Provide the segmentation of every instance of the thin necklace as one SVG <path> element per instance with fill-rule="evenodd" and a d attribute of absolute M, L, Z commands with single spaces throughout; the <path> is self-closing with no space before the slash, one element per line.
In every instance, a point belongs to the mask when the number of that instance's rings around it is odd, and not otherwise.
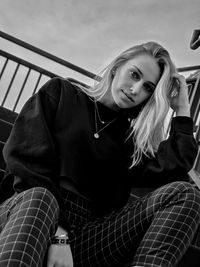
<path fill-rule="evenodd" d="M 95 111 L 94 109 L 95 119 L 95 131 L 94 136 L 97 140 L 99 137 L 99 133 L 109 126 L 112 123 L 117 119 L 117 117 L 113 119 L 109 122 L 106 122 L 102 120 L 101 119 L 98 109 L 96 101 L 94 103 L 94 107 Z M 98 130 L 98 127 L 97 116 L 99 120 L 102 124 L 105 124 L 105 126 Z"/>
<path fill-rule="evenodd" d="M 97 103 L 95 100 L 95 113 L 97 114 L 99 121 L 103 124 L 108 123 L 108 121 L 106 121 L 102 120 L 98 109 Z"/>

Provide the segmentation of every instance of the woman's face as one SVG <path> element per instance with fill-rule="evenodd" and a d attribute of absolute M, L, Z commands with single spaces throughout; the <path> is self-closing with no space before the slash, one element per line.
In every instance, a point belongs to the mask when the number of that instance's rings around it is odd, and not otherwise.
<path fill-rule="evenodd" d="M 109 96 L 110 94 L 109 101 L 107 97 L 107 103 L 111 108 L 115 110 L 125 108 L 123 109 L 130 108 L 137 106 L 143 102 L 152 95 L 159 80 L 161 73 L 159 66 L 155 59 L 151 56 L 147 54 L 140 54 L 134 58 L 127 61 L 121 66 L 116 69 L 111 86 Z"/>

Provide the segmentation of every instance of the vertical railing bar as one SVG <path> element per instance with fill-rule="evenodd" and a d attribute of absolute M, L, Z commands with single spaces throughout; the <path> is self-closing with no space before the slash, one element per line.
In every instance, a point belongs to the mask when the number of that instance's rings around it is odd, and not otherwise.
<path fill-rule="evenodd" d="M 200 98 L 199 101 L 195 103 L 196 107 L 195 105 L 195 109 L 192 115 L 190 116 L 193 118 L 194 124 L 196 122 L 198 118 L 198 114 L 200 111 Z"/>
<path fill-rule="evenodd" d="M 197 98 L 195 102 L 195 107 L 193 108 L 193 112 L 192 117 L 194 121 L 196 121 L 198 117 L 199 110 L 200 104 L 200 97 L 199 99 L 200 94 L 197 93 L 200 93 L 200 84 L 199 86 L 199 90 L 197 91 L 196 98 Z"/>
<path fill-rule="evenodd" d="M 4 104 L 10 91 L 12 85 L 16 75 L 20 65 L 18 62 L 16 69 L 15 67 L 15 71 L 12 78 L 7 90 L 3 100 L 1 104 L 1 106 L 4 106 Z"/>
<path fill-rule="evenodd" d="M 36 91 L 42 76 L 42 74 L 41 72 L 38 78 L 34 89 L 32 95 L 34 95 Z"/>
<path fill-rule="evenodd" d="M 169 134 L 171 126 L 171 122 L 174 116 L 174 110 L 171 115 L 170 119 L 167 126 L 166 131 L 167 137 Z"/>
<path fill-rule="evenodd" d="M 4 63 L 4 65 L 1 71 L 0 76 L 0 81 L 3 74 L 9 60 L 7 57 L 6 60 Z"/>
<path fill-rule="evenodd" d="M 188 93 L 189 97 L 189 101 L 190 100 L 193 92 L 194 85 L 191 83 L 189 84 L 191 85 Z"/>
<path fill-rule="evenodd" d="M 191 90 L 190 91 L 189 98 L 191 102 L 192 100 L 190 99 L 194 98 L 194 93 L 195 95 L 196 88 L 198 84 L 199 78 L 199 76 L 198 76 L 195 81 L 194 85 L 193 85 Z"/>
<path fill-rule="evenodd" d="M 28 78 L 30 74 L 31 69 L 29 68 L 25 78 L 22 86 L 18 95 L 17 99 L 13 108 L 13 110 L 14 112 L 20 99 L 22 93 L 26 84 Z"/>
<path fill-rule="evenodd" d="M 200 123 L 197 128 L 196 134 L 195 138 L 199 145 L 200 139 Z"/>
<path fill-rule="evenodd" d="M 193 119 L 195 126 L 197 122 L 200 110 L 200 100 L 198 96 L 198 94 L 200 90 L 200 74 L 196 79 L 195 83 L 194 83 L 189 92 L 189 97 L 191 109 L 191 116 Z M 196 129 L 195 133 L 195 137 L 197 141 L 198 142 L 199 142 L 200 134 L 200 126 L 197 126 Z"/>
<path fill-rule="evenodd" d="M 191 97 L 191 114 L 192 118 L 195 112 L 196 108 L 197 107 L 193 104 L 197 104 L 198 99 L 197 101 L 196 96 L 198 92 L 200 89 L 200 74 L 196 80 L 196 83 L 195 83 Z"/>

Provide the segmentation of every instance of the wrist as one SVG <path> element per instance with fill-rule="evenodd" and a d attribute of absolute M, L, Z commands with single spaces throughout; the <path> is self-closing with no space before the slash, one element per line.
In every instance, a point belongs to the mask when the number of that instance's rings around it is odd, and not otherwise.
<path fill-rule="evenodd" d="M 70 244 L 70 240 L 69 239 L 68 234 L 64 234 L 60 235 L 57 235 L 52 238 L 51 243 L 55 245 L 55 244 L 58 245 L 66 245 Z"/>
<path fill-rule="evenodd" d="M 181 107 L 176 110 L 176 116 L 185 116 L 190 117 L 191 116 L 190 111 L 190 107 L 189 106 L 187 107 Z"/>

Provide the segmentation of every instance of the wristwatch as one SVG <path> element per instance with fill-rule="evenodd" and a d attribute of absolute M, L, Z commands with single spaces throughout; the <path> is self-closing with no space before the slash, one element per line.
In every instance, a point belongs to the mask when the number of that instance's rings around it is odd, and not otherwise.
<path fill-rule="evenodd" d="M 63 235 L 55 236 L 52 238 L 52 244 L 62 245 L 66 245 L 70 244 L 70 243 L 68 235 L 64 234 Z"/>

